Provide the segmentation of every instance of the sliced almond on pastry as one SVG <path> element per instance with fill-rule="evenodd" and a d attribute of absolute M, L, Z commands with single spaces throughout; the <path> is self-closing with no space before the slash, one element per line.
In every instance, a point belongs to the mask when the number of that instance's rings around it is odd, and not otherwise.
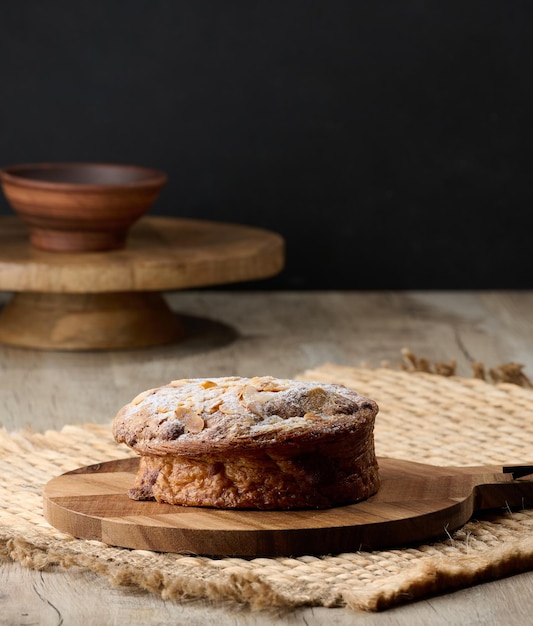
<path fill-rule="evenodd" d="M 205 425 L 204 421 L 198 414 L 191 410 L 184 407 L 178 407 L 175 411 L 176 417 L 184 424 L 185 428 L 185 432 L 194 434 L 198 433 L 202 431 Z"/>

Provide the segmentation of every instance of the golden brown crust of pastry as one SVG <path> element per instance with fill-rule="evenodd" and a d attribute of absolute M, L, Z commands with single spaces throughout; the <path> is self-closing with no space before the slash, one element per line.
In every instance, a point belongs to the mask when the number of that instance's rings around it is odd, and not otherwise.
<path fill-rule="evenodd" d="M 141 455 L 141 465 L 131 497 L 191 506 L 209 506 L 227 508 L 283 509 L 333 506 L 356 501 L 372 495 L 379 488 L 379 476 L 374 450 L 373 429 L 378 407 L 373 400 L 359 396 L 354 390 L 338 385 L 281 380 L 270 377 L 233 378 L 183 379 L 142 393 L 118 412 L 113 425 L 115 439 L 128 445 Z"/>

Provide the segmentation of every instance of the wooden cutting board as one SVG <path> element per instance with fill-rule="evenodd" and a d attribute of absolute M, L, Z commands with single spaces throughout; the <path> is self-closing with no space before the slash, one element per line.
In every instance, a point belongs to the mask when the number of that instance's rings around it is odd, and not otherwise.
<path fill-rule="evenodd" d="M 439 467 L 386 458 L 379 459 L 382 484 L 378 493 L 367 500 L 356 504 L 323 510 L 273 511 L 237 511 L 178 506 L 130 500 L 125 493 L 133 484 L 138 465 L 137 457 L 84 467 L 64 474 L 51 480 L 44 488 L 44 516 L 51 525 L 78 538 L 98 540 L 110 545 L 128 548 L 216 556 L 274 556 L 336 553 L 349 551 L 381 549 L 439 538 L 451 532 L 467 522 L 475 511 L 494 509 L 506 511 L 513 507 L 526 508 L 533 505 L 533 478 L 514 479 L 511 472 L 504 473 L 501 467 Z"/>

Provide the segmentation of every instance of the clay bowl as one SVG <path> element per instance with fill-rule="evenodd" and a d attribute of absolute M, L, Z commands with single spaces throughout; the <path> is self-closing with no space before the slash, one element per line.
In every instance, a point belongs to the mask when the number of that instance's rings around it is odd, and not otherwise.
<path fill-rule="evenodd" d="M 0 170 L 0 179 L 4 193 L 11 207 L 29 227 L 31 245 L 40 249 L 56 252 L 81 252 L 111 250 L 124 247 L 130 226 L 144 214 L 154 203 L 167 180 L 166 174 L 158 170 L 132 165 L 97 163 L 41 163 L 13 165 Z"/>

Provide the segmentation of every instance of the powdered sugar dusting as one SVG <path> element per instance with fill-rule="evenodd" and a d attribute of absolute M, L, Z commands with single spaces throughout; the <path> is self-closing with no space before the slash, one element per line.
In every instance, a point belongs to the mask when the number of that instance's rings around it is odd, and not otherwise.
<path fill-rule="evenodd" d="M 324 423 L 333 421 L 341 415 L 357 415 L 362 407 L 370 408 L 374 415 L 378 408 L 373 401 L 360 396 L 353 390 L 343 386 L 330 383 L 296 381 L 265 376 L 252 378 L 229 377 L 185 379 L 174 381 L 167 385 L 141 393 L 116 416 L 114 425 L 115 437 L 120 431 L 136 429 L 135 441 L 185 441 L 192 438 L 196 441 L 247 438 L 266 435 L 312 427 L 312 423 Z M 195 432 L 187 432 L 187 421 L 191 422 L 191 417 L 198 416 L 196 423 L 204 426 Z M 118 436 L 117 440 L 128 442 Z"/>

